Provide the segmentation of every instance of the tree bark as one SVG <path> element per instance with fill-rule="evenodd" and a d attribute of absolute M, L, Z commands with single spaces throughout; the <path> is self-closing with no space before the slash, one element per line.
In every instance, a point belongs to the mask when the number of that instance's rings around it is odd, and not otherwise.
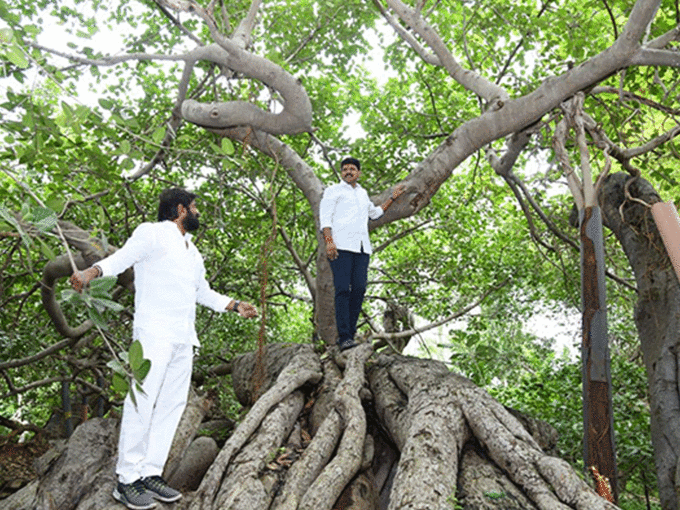
<path fill-rule="evenodd" d="M 680 395 L 678 387 L 678 345 L 680 340 L 680 286 L 651 214 L 649 206 L 662 200 L 650 183 L 641 178 L 631 178 L 628 174 L 617 173 L 607 179 L 600 197 L 605 225 L 610 228 L 622 245 L 635 275 L 638 291 L 638 299 L 635 309 L 635 319 L 647 373 L 651 410 L 651 430 L 661 503 L 664 510 L 675 510 L 678 506 L 678 493 L 680 486 L 678 463 L 680 459 Z"/>
<path fill-rule="evenodd" d="M 583 385 L 584 461 L 587 469 L 596 468 L 610 483 L 610 492 L 614 502 L 618 501 L 618 493 L 616 455 L 611 387 L 611 376 L 608 337 L 605 276 L 604 243 L 600 207 L 587 205 L 580 213 L 581 265 L 581 281 L 583 310 L 582 327 L 582 377 Z"/>
<path fill-rule="evenodd" d="M 564 461 L 544 453 L 538 441 L 548 446 L 554 441 L 549 429 L 506 409 L 465 378 L 450 372 L 442 363 L 391 354 L 374 354 L 369 344 L 323 360 L 307 345 L 270 346 L 269 353 L 277 353 L 264 363 L 278 371 L 277 377 L 269 377 L 260 397 L 221 450 L 196 491 L 184 493 L 184 498 L 173 505 L 158 504 L 160 509 L 225 510 L 294 510 L 298 509 L 387 510 L 450 510 L 455 504 L 467 509 L 501 510 L 542 509 L 612 510 L 617 507 L 598 496 Z M 115 483 L 115 449 L 117 442 L 117 420 L 87 420 L 77 428 L 63 453 L 51 463 L 39 481 L 0 503 L 0 510 L 80 510 L 117 508 L 110 494 Z M 195 409 L 188 409 L 183 418 L 184 428 L 196 431 L 201 399 L 196 399 Z M 174 440 L 181 452 L 191 433 L 181 433 Z M 235 370 L 235 378 L 252 380 L 252 370 Z M 252 367 L 250 356 L 242 356 L 240 362 Z M 537 433 L 535 438 L 522 424 L 526 423 Z M 250 383 L 236 381 L 242 389 Z"/>

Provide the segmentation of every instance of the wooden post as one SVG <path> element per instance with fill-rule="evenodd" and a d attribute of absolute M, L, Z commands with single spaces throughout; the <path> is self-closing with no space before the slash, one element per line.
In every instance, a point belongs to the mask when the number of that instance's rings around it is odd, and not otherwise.
<path fill-rule="evenodd" d="M 608 478 L 612 491 L 614 502 L 618 501 L 617 474 L 611 388 L 611 378 L 607 327 L 605 273 L 602 220 L 600 208 L 596 206 L 587 206 L 581 212 L 581 273 L 583 310 L 582 339 L 583 398 L 584 412 L 584 457 L 586 470 L 590 472 L 593 466 L 603 477 Z"/>

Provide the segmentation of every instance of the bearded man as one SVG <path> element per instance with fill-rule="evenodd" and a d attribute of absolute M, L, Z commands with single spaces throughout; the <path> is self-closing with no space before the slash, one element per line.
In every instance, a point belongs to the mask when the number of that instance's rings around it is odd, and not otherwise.
<path fill-rule="evenodd" d="M 219 312 L 233 311 L 246 318 L 256 317 L 257 311 L 253 305 L 232 299 L 211 289 L 207 280 L 203 259 L 193 242 L 191 233 L 200 227 L 195 194 L 179 188 L 163 190 L 159 198 L 158 223 L 141 223 L 121 249 L 86 270 L 74 273 L 70 280 L 74 289 L 79 292 L 93 279 L 102 276 L 115 276 L 132 266 L 135 270 L 135 309 L 132 338 L 141 342 L 145 358 L 151 360 L 151 368 L 142 385 L 143 393 L 136 392 L 136 406 L 129 394 L 125 399 L 121 423 L 116 471 L 119 481 L 113 492 L 113 497 L 131 510 L 146 510 L 156 506 L 155 500 L 169 503 L 181 499 L 181 493 L 170 487 L 161 477 L 174 435 L 187 402 L 192 371 L 193 349 L 199 345 L 195 329 L 196 302 Z"/>

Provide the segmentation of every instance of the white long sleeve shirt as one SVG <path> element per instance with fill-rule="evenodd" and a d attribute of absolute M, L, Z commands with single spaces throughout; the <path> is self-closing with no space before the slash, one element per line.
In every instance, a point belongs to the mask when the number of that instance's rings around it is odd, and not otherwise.
<path fill-rule="evenodd" d="M 212 290 L 207 282 L 203 258 L 191 240 L 191 233 L 183 235 L 175 223 L 169 220 L 158 223 L 141 223 L 121 249 L 96 264 L 102 269 L 102 276 L 118 275 L 130 267 L 134 267 L 135 297 L 134 328 L 136 337 L 140 335 L 150 335 L 159 340 L 166 339 L 170 343 L 200 345 L 195 330 L 196 302 L 223 313 L 231 299 Z"/>
<path fill-rule="evenodd" d="M 384 212 L 382 208 L 374 205 L 370 200 L 366 191 L 358 184 L 354 187 L 344 181 L 328 187 L 324 192 L 320 205 L 320 226 L 322 230 L 327 227 L 331 228 L 334 242 L 338 250 L 343 250 L 360 253 L 363 247 L 364 253 L 371 254 L 372 249 L 369 237 L 368 224 L 369 219 L 378 219 Z"/>

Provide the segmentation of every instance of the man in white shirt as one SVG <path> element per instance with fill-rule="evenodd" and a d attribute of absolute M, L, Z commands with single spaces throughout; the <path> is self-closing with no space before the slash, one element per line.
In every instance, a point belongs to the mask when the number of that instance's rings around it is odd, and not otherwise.
<path fill-rule="evenodd" d="M 379 218 L 404 191 L 404 185 L 398 186 L 387 201 L 378 207 L 371 202 L 367 193 L 357 182 L 361 174 L 359 160 L 349 157 L 341 161 L 341 174 L 342 182 L 335 184 L 325 190 L 320 205 L 320 224 L 326 243 L 326 252 L 329 259 L 334 278 L 336 323 L 338 335 L 337 344 L 341 351 L 356 346 L 354 336 L 366 289 L 369 260 L 372 251 L 368 231 L 368 220 Z"/>
<path fill-rule="evenodd" d="M 115 276 L 134 266 L 135 280 L 135 308 L 132 337 L 141 342 L 145 359 L 151 359 L 151 368 L 142 385 L 144 394 L 136 393 L 137 406 L 128 395 L 124 403 L 119 442 L 117 467 L 118 483 L 113 493 L 113 497 L 130 509 L 145 510 L 156 506 L 155 500 L 173 502 L 181 498 L 181 493 L 168 486 L 161 476 L 177 426 L 186 405 L 192 372 L 193 348 L 199 344 L 195 329 L 196 302 L 220 312 L 233 311 L 247 318 L 256 317 L 257 311 L 253 305 L 235 300 L 213 291 L 209 286 L 202 257 L 193 243 L 189 233 L 200 227 L 194 194 L 178 188 L 164 190 L 159 197 L 158 223 L 141 223 L 121 249 L 86 270 L 76 272 L 71 278 L 72 287 L 79 292 L 94 278 L 102 276 Z"/>

